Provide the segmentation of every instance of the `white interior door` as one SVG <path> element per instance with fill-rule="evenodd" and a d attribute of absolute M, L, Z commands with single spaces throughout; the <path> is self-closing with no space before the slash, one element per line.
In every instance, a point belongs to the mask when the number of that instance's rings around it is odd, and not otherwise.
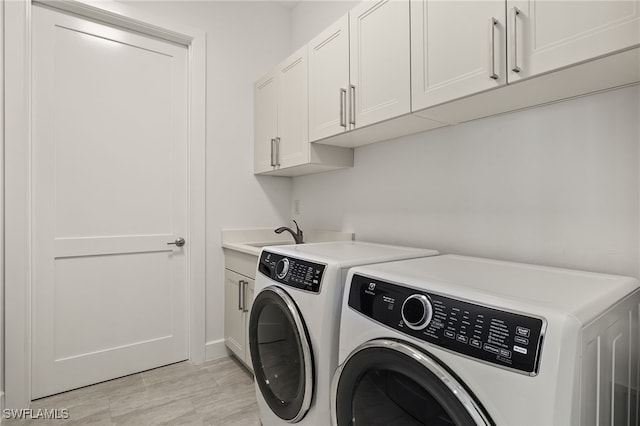
<path fill-rule="evenodd" d="M 187 234 L 187 48 L 40 7 L 33 7 L 33 66 L 32 273 L 32 399 L 178 361 L 188 358 L 187 299 L 187 260 L 189 243 L 182 247 L 167 244 Z"/>

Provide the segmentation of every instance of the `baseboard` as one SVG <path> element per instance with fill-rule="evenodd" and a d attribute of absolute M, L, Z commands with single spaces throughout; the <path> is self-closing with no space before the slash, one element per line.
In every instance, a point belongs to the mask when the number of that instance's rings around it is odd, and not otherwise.
<path fill-rule="evenodd" d="M 205 360 L 209 361 L 229 356 L 230 353 L 225 344 L 224 339 L 220 339 L 212 341 L 206 343 L 205 350 Z"/>

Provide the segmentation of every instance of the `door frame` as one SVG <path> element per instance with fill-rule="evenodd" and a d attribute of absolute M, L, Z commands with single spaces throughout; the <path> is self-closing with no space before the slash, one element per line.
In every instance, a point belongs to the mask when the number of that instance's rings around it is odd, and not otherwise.
<path fill-rule="evenodd" d="M 4 329 L 5 333 L 4 352 L 5 390 L 2 408 L 28 408 L 31 398 L 31 266 L 32 235 L 31 230 L 31 124 L 31 0 L 4 1 L 5 60 L 4 85 L 4 121 L 5 127 L 4 154 L 4 246 L 12 249 L 4 251 Z M 188 50 L 188 227 L 186 238 L 190 245 L 187 272 L 188 305 L 189 361 L 200 364 L 205 358 L 205 203 L 206 32 L 138 10 L 129 5 L 108 0 L 95 3 L 90 0 L 33 0 L 38 3 L 87 18 L 186 46 Z"/>

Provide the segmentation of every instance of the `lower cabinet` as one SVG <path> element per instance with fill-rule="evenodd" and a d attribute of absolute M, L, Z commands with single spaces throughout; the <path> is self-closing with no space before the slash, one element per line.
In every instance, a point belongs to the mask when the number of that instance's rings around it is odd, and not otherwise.
<path fill-rule="evenodd" d="M 225 343 L 229 350 L 252 371 L 248 335 L 248 330 L 250 310 L 254 297 L 254 283 L 255 269 L 251 271 L 245 275 L 228 268 L 228 263 L 225 272 L 225 280 L 224 327 Z M 257 264 L 257 259 L 253 256 L 254 260 Z M 253 275 L 250 277 L 246 275 Z"/>

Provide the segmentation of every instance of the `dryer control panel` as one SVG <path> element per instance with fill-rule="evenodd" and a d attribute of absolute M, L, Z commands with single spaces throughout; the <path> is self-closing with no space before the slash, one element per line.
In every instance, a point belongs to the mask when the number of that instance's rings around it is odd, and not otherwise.
<path fill-rule="evenodd" d="M 322 280 L 326 265 L 295 258 L 289 257 L 263 250 L 261 254 L 258 266 L 258 271 L 276 282 L 303 290 L 319 293 Z"/>
<path fill-rule="evenodd" d="M 376 321 L 402 333 L 457 353 L 524 373 L 531 376 L 537 376 L 546 321 L 542 319 L 469 302 L 426 291 L 419 290 L 355 274 L 351 283 L 348 304 L 351 308 Z"/>

